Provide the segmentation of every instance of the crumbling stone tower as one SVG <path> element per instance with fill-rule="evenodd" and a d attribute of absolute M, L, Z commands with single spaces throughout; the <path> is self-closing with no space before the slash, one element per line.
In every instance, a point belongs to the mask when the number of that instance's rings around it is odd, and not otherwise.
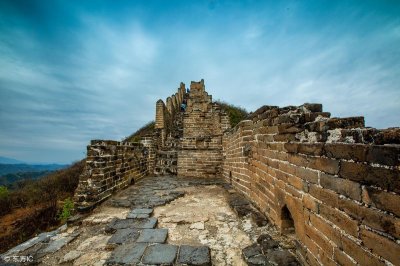
<path fill-rule="evenodd" d="M 208 177 L 214 177 L 222 174 L 222 162 L 223 158 L 222 151 L 222 137 L 224 130 L 230 128 L 229 119 L 225 112 L 221 110 L 218 104 L 212 102 L 212 96 L 205 91 L 204 80 L 198 82 L 191 82 L 190 91 L 187 97 L 187 108 L 183 116 L 183 137 L 180 143 L 180 148 L 178 152 L 178 175 L 183 176 Z"/>
<path fill-rule="evenodd" d="M 155 174 L 177 174 L 181 176 L 214 177 L 222 174 L 222 136 L 224 131 L 230 127 L 228 117 L 225 112 L 221 110 L 218 104 L 212 102 L 212 96 L 205 91 L 204 80 L 198 82 L 191 81 L 190 91 L 186 93 L 185 84 L 181 83 L 177 93 L 171 97 L 168 97 L 165 104 L 161 99 L 156 102 L 156 121 L 155 126 L 154 143 L 157 145 Z M 183 101 L 187 102 L 187 107 L 185 111 L 181 111 L 180 107 Z"/>

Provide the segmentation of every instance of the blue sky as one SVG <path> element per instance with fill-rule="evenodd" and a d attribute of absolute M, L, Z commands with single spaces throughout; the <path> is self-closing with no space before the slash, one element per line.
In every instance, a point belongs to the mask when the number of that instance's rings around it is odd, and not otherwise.
<path fill-rule="evenodd" d="M 300 105 L 305 102 L 321 102 L 326 110 L 339 117 L 364 115 L 368 126 L 380 128 L 399 126 L 400 108 L 400 2 L 379 0 L 375 1 L 113 1 L 91 1 L 1 0 L 0 6 L 0 155 L 32 162 L 53 162 L 66 163 L 83 158 L 90 139 L 122 139 L 153 118 L 156 100 L 165 98 L 175 92 L 181 80 L 188 85 L 191 80 L 205 79 L 207 89 L 214 99 L 221 99 L 253 111 L 262 105 Z"/>

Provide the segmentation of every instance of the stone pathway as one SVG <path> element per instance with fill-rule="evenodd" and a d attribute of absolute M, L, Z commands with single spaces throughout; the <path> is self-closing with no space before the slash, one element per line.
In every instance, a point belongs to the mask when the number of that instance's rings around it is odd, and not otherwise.
<path fill-rule="evenodd" d="M 164 228 L 160 228 L 156 229 L 157 219 L 149 216 L 154 210 L 150 208 L 135 208 L 128 214 L 126 219 L 116 219 L 107 225 L 104 231 L 113 234 L 107 243 L 107 247 L 113 250 L 110 257 L 106 261 L 106 265 L 121 265 L 125 264 L 132 265 L 170 265 L 184 263 L 191 265 L 211 265 L 210 252 L 209 248 L 205 246 L 181 246 L 166 244 L 168 233 L 168 229 Z"/>
<path fill-rule="evenodd" d="M 293 241 L 278 234 L 261 213 L 256 210 L 251 204 L 220 179 L 201 179 L 164 176 L 145 178 L 109 199 L 87 216 L 70 220 L 74 223 L 52 232 L 42 234 L 0 256 L 4 260 L 8 260 L 10 265 L 18 265 L 22 263 L 11 263 L 16 257 L 20 259 L 24 256 L 33 262 L 22 262 L 23 265 L 35 264 L 44 265 L 243 265 L 298 265 L 296 259 L 291 253 L 295 247 Z"/>

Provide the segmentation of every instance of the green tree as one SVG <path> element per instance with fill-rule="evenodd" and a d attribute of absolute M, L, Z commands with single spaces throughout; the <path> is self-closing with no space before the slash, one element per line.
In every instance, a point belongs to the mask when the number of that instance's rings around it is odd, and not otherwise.
<path fill-rule="evenodd" d="M 72 214 L 74 208 L 74 204 L 72 200 L 69 198 L 67 198 L 64 202 L 63 208 L 58 218 L 63 222 L 67 220 Z"/>
<path fill-rule="evenodd" d="M 0 186 L 0 216 L 7 214 L 9 212 L 10 212 L 11 207 L 10 206 L 10 193 L 7 188 L 8 187 L 2 186 Z"/>
<path fill-rule="evenodd" d="M 0 186 L 0 197 L 1 199 L 6 198 L 9 196 L 9 192 L 7 188 L 8 187 L 2 186 Z"/>

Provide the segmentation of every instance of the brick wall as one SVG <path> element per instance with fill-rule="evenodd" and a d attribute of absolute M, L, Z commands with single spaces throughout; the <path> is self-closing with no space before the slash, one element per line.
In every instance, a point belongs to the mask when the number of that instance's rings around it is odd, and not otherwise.
<path fill-rule="evenodd" d="M 224 178 L 256 204 L 261 211 L 283 232 L 289 232 L 294 229 L 301 250 L 300 255 L 305 263 L 312 265 L 382 265 L 389 264 L 400 265 L 400 160 L 400 129 L 378 130 L 364 127 L 363 117 L 345 118 L 329 118 L 330 114 L 322 111 L 322 104 L 306 104 L 299 107 L 280 108 L 272 106 L 264 106 L 252 114 L 249 120 L 243 121 L 232 130 L 224 135 L 223 142 L 224 151 L 223 174 Z"/>
<path fill-rule="evenodd" d="M 85 168 L 83 173 L 81 174 L 77 190 L 75 192 L 75 202 L 78 210 L 83 211 L 92 208 L 98 203 L 109 197 L 113 192 L 125 187 L 146 175 L 154 166 L 154 152 L 151 147 L 151 142 L 145 140 L 144 144 L 140 143 L 130 143 L 106 140 L 92 140 L 90 145 L 87 148 L 87 155 Z"/>

